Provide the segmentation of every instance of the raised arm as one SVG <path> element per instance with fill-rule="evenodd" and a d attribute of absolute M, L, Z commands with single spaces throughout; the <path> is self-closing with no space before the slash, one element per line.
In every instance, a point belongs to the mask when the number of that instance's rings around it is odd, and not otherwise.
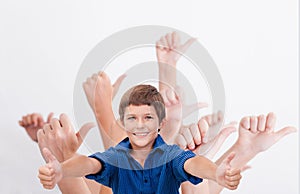
<path fill-rule="evenodd" d="M 243 166 L 258 154 L 267 150 L 282 138 L 291 133 L 296 131 L 296 128 L 291 126 L 285 127 L 277 131 L 274 131 L 276 122 L 276 115 L 271 112 L 267 116 L 263 115 L 255 116 L 249 116 L 242 118 L 239 127 L 239 136 L 236 142 L 217 162 L 218 163 L 232 151 L 236 152 L 237 156 L 239 156 L 232 161 L 234 166 L 239 167 Z M 246 152 L 247 149 L 247 154 L 245 154 Z"/>
<path fill-rule="evenodd" d="M 173 143 L 181 125 L 183 119 L 191 113 L 199 109 L 207 106 L 207 103 L 198 103 L 190 105 L 185 105 L 183 98 L 183 90 L 176 86 L 176 69 L 177 63 L 180 58 L 185 52 L 193 43 L 197 39 L 193 38 L 188 40 L 184 43 L 181 43 L 180 36 L 178 32 L 173 32 L 165 35 L 160 38 L 156 43 L 156 52 L 159 70 L 159 90 L 164 100 L 166 108 L 166 120 L 165 125 L 163 130 L 161 130 L 161 134 L 167 143 L 171 144 Z"/>
<path fill-rule="evenodd" d="M 95 115 L 99 128 L 101 134 L 105 149 L 107 149 L 112 146 L 116 145 L 117 142 L 119 142 L 126 137 L 126 133 L 124 131 L 117 122 L 113 113 L 112 106 L 112 100 L 118 88 L 122 81 L 125 77 L 125 75 L 120 76 L 114 85 L 111 85 L 110 79 L 105 72 L 99 72 L 98 74 L 94 74 L 90 77 L 83 83 L 83 87 L 88 101 Z"/>
<path fill-rule="evenodd" d="M 196 39 L 192 38 L 182 44 L 180 39 L 180 35 L 177 32 L 167 33 L 166 35 L 161 37 L 156 43 L 156 53 L 159 66 L 159 89 L 163 96 L 164 98 L 165 94 L 163 90 L 168 89 L 168 86 L 175 88 L 176 84 L 176 68 L 177 62 L 185 51 L 189 48 Z"/>
<path fill-rule="evenodd" d="M 277 131 L 274 131 L 275 128 L 276 118 L 275 114 L 271 112 L 267 116 L 263 115 L 257 116 L 248 116 L 241 119 L 239 127 L 239 136 L 237 140 L 233 146 L 216 161 L 218 165 L 224 158 L 228 156 L 229 153 L 233 151 L 236 153 L 236 157 L 232 161 L 232 167 L 239 168 L 245 165 L 258 154 L 267 150 L 282 138 L 291 133 L 295 132 L 296 128 L 291 126 L 285 127 Z M 213 183 L 209 183 L 212 187 L 210 194 L 218 194 L 222 191 L 223 187 L 218 187 Z"/>

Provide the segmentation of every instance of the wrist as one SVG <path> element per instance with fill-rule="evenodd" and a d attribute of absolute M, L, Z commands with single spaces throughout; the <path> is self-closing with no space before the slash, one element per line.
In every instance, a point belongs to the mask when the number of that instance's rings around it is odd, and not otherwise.
<path fill-rule="evenodd" d="M 63 154 L 63 155 L 61 159 L 62 160 L 57 160 L 62 163 L 63 162 L 77 155 L 79 155 L 75 152 L 73 153 L 69 153 Z"/>
<path fill-rule="evenodd" d="M 108 107 L 110 108 L 103 106 L 95 106 L 95 109 L 94 107 L 93 111 L 97 118 L 100 116 L 105 115 L 109 114 L 107 113 L 111 114 L 112 112 L 112 107 Z"/>
<path fill-rule="evenodd" d="M 159 67 L 163 67 L 167 65 L 169 65 L 175 67 L 176 67 L 177 61 L 173 59 L 169 59 L 165 60 L 161 59 L 158 59 L 158 61 Z"/>
<path fill-rule="evenodd" d="M 253 142 L 245 140 L 238 139 L 233 146 L 235 147 L 236 152 L 238 152 L 240 154 L 246 154 L 250 156 L 254 156 L 258 154 L 259 152 L 260 151 L 256 150 L 254 144 L 253 146 Z"/>
<path fill-rule="evenodd" d="M 258 153 L 253 150 L 250 145 L 245 145 L 244 143 L 237 141 L 233 146 L 233 151 L 234 151 L 236 156 L 235 157 L 232 161 L 231 164 L 232 167 L 237 168 L 241 168 L 245 166 L 251 159 L 255 157 Z"/>
<path fill-rule="evenodd" d="M 65 167 L 65 163 L 63 162 L 61 163 L 60 164 L 60 180 L 64 180 L 65 179 L 69 177 L 66 175 Z"/>

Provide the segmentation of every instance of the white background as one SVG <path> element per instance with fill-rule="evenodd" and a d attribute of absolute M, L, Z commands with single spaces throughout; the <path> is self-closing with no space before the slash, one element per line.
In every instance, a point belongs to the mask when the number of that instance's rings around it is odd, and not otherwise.
<path fill-rule="evenodd" d="M 43 162 L 36 144 L 31 141 L 23 129 L 18 126 L 18 121 L 25 113 L 40 112 L 45 115 L 52 110 L 57 115 L 64 112 L 73 117 L 72 103 L 75 78 L 81 63 L 89 51 L 99 42 L 113 33 L 130 27 L 142 25 L 162 25 L 176 28 L 196 37 L 208 51 L 218 66 L 224 82 L 226 95 L 226 121 L 237 120 L 246 115 L 267 114 L 270 110 L 277 114 L 278 120 L 276 130 L 288 125 L 298 126 L 298 86 L 298 2 L 294 0 L 261 0 L 243 1 L 237 0 L 223 1 L 219 0 L 203 1 L 157 1 L 109 1 L 105 2 L 93 1 L 68 1 L 9 0 L 0 2 L 0 94 L 0 127 L 1 131 L 0 142 L 0 193 L 59 193 L 58 189 L 51 191 L 43 190 L 37 178 L 37 169 Z M 279 194 L 298 194 L 299 147 L 298 132 L 283 139 L 267 151 L 259 155 L 250 163 L 252 169 L 244 173 L 243 179 L 237 191 L 224 191 L 224 193 L 262 194 L 266 193 Z M 236 137 L 232 136 L 226 143 L 224 150 L 230 146 Z M 82 153 L 87 152 L 83 146 Z"/>

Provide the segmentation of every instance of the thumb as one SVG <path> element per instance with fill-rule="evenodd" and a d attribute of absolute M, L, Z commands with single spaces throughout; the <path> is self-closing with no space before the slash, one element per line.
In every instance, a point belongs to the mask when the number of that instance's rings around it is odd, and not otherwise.
<path fill-rule="evenodd" d="M 286 127 L 276 132 L 275 133 L 275 139 L 276 143 L 278 141 L 285 136 L 291 133 L 293 133 L 297 131 L 298 130 L 294 127 L 289 126 L 287 127 Z"/>
<path fill-rule="evenodd" d="M 91 128 L 95 127 L 95 123 L 91 122 L 84 124 L 76 134 L 78 140 L 79 146 L 82 144 L 83 140 L 86 136 L 88 132 L 89 132 Z"/>
<path fill-rule="evenodd" d="M 118 78 L 115 83 L 114 83 L 112 87 L 113 87 L 113 93 L 112 97 L 113 99 L 119 89 L 120 86 L 123 81 L 126 77 L 128 75 L 125 74 L 123 74 L 119 77 Z"/>
<path fill-rule="evenodd" d="M 181 46 L 180 50 L 182 53 L 186 53 L 185 52 L 196 40 L 196 38 L 191 38 L 188 40 Z"/>
<path fill-rule="evenodd" d="M 250 165 L 246 165 L 241 168 L 241 172 L 244 172 L 252 168 L 251 167 Z"/>
<path fill-rule="evenodd" d="M 49 113 L 49 114 L 47 118 L 47 123 L 51 123 L 50 122 L 53 117 L 54 113 L 53 112 Z"/>
<path fill-rule="evenodd" d="M 54 162 L 52 161 L 58 160 L 56 158 L 51 152 L 48 148 L 43 148 L 43 154 L 47 163 Z"/>
<path fill-rule="evenodd" d="M 202 154 L 209 158 L 213 158 L 215 155 L 219 150 L 225 141 L 229 136 L 231 134 L 236 131 L 236 128 L 234 127 L 229 127 L 222 129 L 219 133 L 215 138 L 212 143 L 213 144 L 203 144 L 203 149 L 201 149 L 199 150 L 203 153 Z M 205 146 L 207 145 L 211 147 L 209 147 Z M 210 139 L 207 140 L 210 141 Z"/>
<path fill-rule="evenodd" d="M 188 105 L 183 107 L 183 118 L 187 117 L 188 116 L 192 113 L 200 109 L 208 107 L 208 104 L 204 102 L 199 102 L 194 104 Z"/>
<path fill-rule="evenodd" d="M 234 157 L 235 157 L 235 153 L 233 152 L 232 152 L 226 157 L 228 158 L 224 159 L 223 163 L 227 166 L 231 167 L 230 166 L 230 164 Z"/>
<path fill-rule="evenodd" d="M 238 131 L 237 130 L 237 129 L 234 124 L 230 124 L 232 123 L 225 125 L 224 125 L 219 133 L 217 134 L 216 139 L 216 144 L 218 144 L 222 145 L 224 141 L 228 138 L 228 136 L 234 132 Z M 213 137 L 208 137 L 207 137 L 209 142 L 211 140 L 209 139 Z"/>

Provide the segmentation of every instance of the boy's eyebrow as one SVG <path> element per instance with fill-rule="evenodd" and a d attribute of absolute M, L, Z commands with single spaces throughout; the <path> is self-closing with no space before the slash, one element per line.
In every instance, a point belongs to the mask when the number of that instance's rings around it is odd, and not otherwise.
<path fill-rule="evenodd" d="M 155 115 L 152 113 L 146 113 L 143 115 Z"/>
<path fill-rule="evenodd" d="M 125 114 L 125 116 L 135 116 L 135 114 L 129 113 L 130 114 Z"/>
<path fill-rule="evenodd" d="M 129 113 L 127 114 L 124 115 L 126 116 L 135 116 L 137 114 Z M 142 115 L 155 115 L 152 113 L 145 113 Z"/>

